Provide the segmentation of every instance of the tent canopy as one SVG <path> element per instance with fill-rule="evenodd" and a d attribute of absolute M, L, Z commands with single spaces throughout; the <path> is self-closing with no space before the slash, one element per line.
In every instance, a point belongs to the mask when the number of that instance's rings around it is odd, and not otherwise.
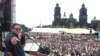
<path fill-rule="evenodd" d="M 34 29 L 30 32 L 36 32 L 49 33 L 58 33 L 63 32 L 76 34 L 90 34 L 90 29 L 84 28 L 72 28 L 74 29 L 66 28 L 32 28 Z M 95 30 L 92 29 L 92 33 L 95 33 Z"/>
<path fill-rule="evenodd" d="M 82 28 L 76 28 L 72 29 L 65 29 L 65 32 L 69 33 L 80 34 L 90 34 L 90 29 Z M 95 33 L 95 30 L 92 29 L 92 33 Z"/>

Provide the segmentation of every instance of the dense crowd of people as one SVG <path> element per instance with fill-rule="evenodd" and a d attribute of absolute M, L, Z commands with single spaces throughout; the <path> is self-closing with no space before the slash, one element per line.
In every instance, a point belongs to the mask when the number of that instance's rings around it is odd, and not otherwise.
<path fill-rule="evenodd" d="M 35 42 L 39 43 L 38 42 L 42 44 L 39 46 L 43 47 L 47 47 L 48 48 L 46 52 L 48 51 L 48 53 L 45 53 L 49 56 L 100 56 L 100 39 L 99 41 L 100 37 L 99 36 L 92 34 L 68 34 L 64 33 L 66 34 L 62 34 L 48 33 L 37 33 L 39 34 L 35 33 L 31 35 L 34 37 L 35 41 Z"/>

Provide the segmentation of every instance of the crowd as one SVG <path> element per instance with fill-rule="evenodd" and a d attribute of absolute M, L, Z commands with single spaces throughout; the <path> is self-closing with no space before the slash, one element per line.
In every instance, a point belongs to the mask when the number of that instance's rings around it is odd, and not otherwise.
<path fill-rule="evenodd" d="M 45 46 L 49 48 L 48 50 L 49 52 L 48 56 L 100 56 L 100 39 L 99 41 L 100 37 L 99 36 L 92 34 L 58 34 L 52 33 L 54 34 L 44 33 L 35 33 L 31 36 L 33 36 L 35 40 L 35 42 L 39 43 L 38 42 L 42 44 L 39 46 L 44 47 Z"/>

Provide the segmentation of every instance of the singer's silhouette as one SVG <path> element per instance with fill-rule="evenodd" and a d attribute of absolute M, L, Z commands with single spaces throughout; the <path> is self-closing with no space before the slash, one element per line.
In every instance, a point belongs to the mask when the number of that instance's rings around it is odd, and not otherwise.
<path fill-rule="evenodd" d="M 19 24 L 15 23 L 13 24 L 12 24 L 10 28 L 11 32 L 9 33 L 5 39 L 5 42 L 4 40 L 6 47 L 5 56 L 9 56 L 7 55 L 12 56 L 25 56 L 24 50 L 23 49 L 19 38 L 18 35 L 20 32 L 21 28 Z"/>

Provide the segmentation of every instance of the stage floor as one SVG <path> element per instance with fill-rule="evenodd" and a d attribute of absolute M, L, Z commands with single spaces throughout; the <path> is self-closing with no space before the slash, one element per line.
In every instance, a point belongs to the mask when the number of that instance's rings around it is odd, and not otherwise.
<path fill-rule="evenodd" d="M 4 52 L 1 52 L 0 50 L 0 56 L 4 56 Z M 29 54 L 25 53 L 25 56 L 31 56 Z"/>

